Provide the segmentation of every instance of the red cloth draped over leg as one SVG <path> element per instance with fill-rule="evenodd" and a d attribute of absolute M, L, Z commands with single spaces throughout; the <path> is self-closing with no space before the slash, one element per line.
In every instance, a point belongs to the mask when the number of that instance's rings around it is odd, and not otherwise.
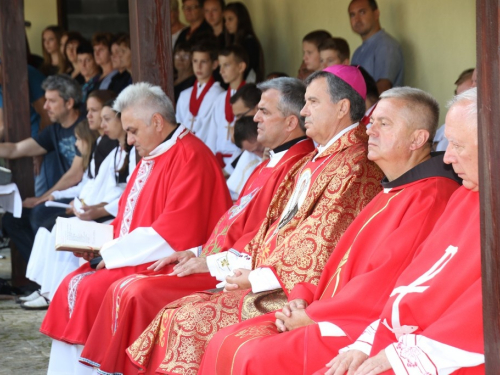
<path fill-rule="evenodd" d="M 166 275 L 173 270 L 174 265 L 169 265 L 159 272 L 145 272 L 141 274 L 133 275 L 117 281 L 109 288 L 105 297 L 106 302 L 112 301 L 112 303 L 103 303 L 100 310 L 93 329 L 88 339 L 81 357 L 81 362 L 87 364 L 98 367 L 103 372 L 128 374 L 137 372 L 137 368 L 128 360 L 125 350 L 143 331 L 155 317 L 159 310 L 169 303 L 186 295 L 201 290 L 215 287 L 217 280 L 208 273 L 192 275 L 188 278 L 184 278 Z M 103 352 L 102 342 L 109 343 Z M 156 298 L 148 298 L 153 290 Z M 123 324 L 122 322 L 133 322 L 133 324 Z M 117 369 L 117 364 L 121 365 Z"/>
<path fill-rule="evenodd" d="M 65 306 L 65 309 L 60 308 L 53 311 L 51 319 L 44 319 L 40 331 L 45 334 L 51 333 L 51 337 L 57 340 L 72 344 L 84 345 L 100 308 L 100 304 L 109 286 L 114 282 L 130 274 L 140 272 L 147 268 L 151 263 L 146 264 L 134 267 L 126 267 L 115 269 L 102 269 L 97 271 L 91 268 L 87 263 L 68 275 L 63 281 L 59 287 L 51 303 L 51 306 Z M 71 328 L 78 325 L 78 331 Z M 73 323 L 73 325 L 69 325 L 70 319 Z M 99 285 L 99 287 L 92 287 L 95 285 Z"/>
<path fill-rule="evenodd" d="M 268 373 L 270 369 L 279 368 L 279 373 L 294 374 L 309 374 L 326 364 L 335 354 L 341 348 L 349 344 L 351 340 L 346 337 L 322 337 L 318 325 L 314 324 L 287 332 L 283 333 L 278 332 L 274 323 L 274 313 L 263 316 L 226 328 L 214 336 L 206 350 L 199 373 L 205 375 L 215 374 L 219 375 L 248 374 L 258 375 Z M 221 361 L 217 354 L 226 350 L 227 345 L 234 356 L 225 356 Z M 309 345 L 312 341 L 316 345 Z"/>

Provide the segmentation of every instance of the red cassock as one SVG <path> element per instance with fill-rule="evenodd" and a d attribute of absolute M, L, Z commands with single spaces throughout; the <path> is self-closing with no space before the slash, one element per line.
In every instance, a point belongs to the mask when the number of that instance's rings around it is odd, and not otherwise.
<path fill-rule="evenodd" d="M 446 210 L 432 233 L 418 251 L 417 255 L 398 280 L 389 300 L 384 307 L 374 339 L 371 355 L 374 356 L 384 349 L 394 369 L 386 373 L 423 374 L 465 374 L 469 375 L 484 374 L 484 354 L 482 310 L 479 193 L 470 191 L 462 186 L 452 197 Z"/>
<path fill-rule="evenodd" d="M 383 181 L 384 190 L 362 211 L 344 234 L 330 257 L 317 287 L 310 283 L 299 283 L 290 294 L 289 300 L 300 298 L 308 301 L 307 316 L 317 323 L 283 333 L 278 333 L 273 314 L 249 320 L 223 330 L 212 339 L 205 353 L 200 374 L 262 374 L 272 367 L 277 373 L 296 374 L 311 374 L 337 355 L 339 349 L 353 342 L 369 324 L 378 318 L 400 274 L 411 261 L 418 247 L 425 239 L 444 210 L 449 198 L 459 186 L 450 166 L 445 166 L 440 154 L 417 166 L 393 182 Z M 334 324 L 339 330 L 328 330 L 328 323 Z"/>
<path fill-rule="evenodd" d="M 81 356 L 80 362 L 96 367 L 106 373 L 120 373 L 127 374 L 137 372 L 137 368 L 127 358 L 125 350 L 144 330 L 154 318 L 159 310 L 172 301 L 197 291 L 215 288 L 218 281 L 208 273 L 194 274 L 183 278 L 168 276 L 174 266 L 169 266 L 156 272 L 144 272 L 132 275 L 117 281 L 109 288 Z M 314 149 L 314 143 L 308 139 L 302 138 L 289 148 L 274 167 L 268 167 L 269 161 L 263 162 L 251 175 L 238 200 L 220 219 L 203 249 L 202 254 L 207 255 L 227 250 L 231 248 L 242 249 L 253 238 L 266 214 L 269 204 L 279 185 L 292 166 Z"/>
<path fill-rule="evenodd" d="M 134 171 L 120 201 L 118 214 L 113 223 L 115 238 L 126 238 L 137 228 L 150 227 L 175 250 L 183 250 L 200 245 L 208 239 L 217 221 L 230 206 L 231 202 L 224 178 L 211 151 L 198 139 L 180 125 L 173 133 L 173 137 L 158 147 L 158 155 L 143 158 Z M 55 339 L 71 344 L 85 344 L 107 289 L 115 281 L 131 274 L 143 271 L 151 262 L 140 265 L 110 269 L 94 270 L 86 264 L 67 276 L 60 285 L 51 303 L 47 314 L 39 331 Z"/>

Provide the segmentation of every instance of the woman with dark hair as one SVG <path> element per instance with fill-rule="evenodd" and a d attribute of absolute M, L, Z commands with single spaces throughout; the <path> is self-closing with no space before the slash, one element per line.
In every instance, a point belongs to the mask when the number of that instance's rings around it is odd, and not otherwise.
<path fill-rule="evenodd" d="M 99 137 L 92 146 L 92 156 L 94 167 L 88 170 L 88 175 L 91 179 L 98 173 L 100 166 L 103 161 L 112 150 L 116 148 L 117 142 L 111 139 L 104 134 L 104 131 L 101 126 L 101 112 L 105 103 L 116 98 L 116 93 L 109 90 L 95 90 L 90 93 L 86 101 L 87 117 L 88 122 L 91 129 L 99 132 Z"/>
<path fill-rule="evenodd" d="M 66 39 L 63 50 L 66 62 L 66 68 L 65 73 L 69 75 L 74 79 L 81 85 L 85 84 L 85 79 L 81 73 L 79 65 L 77 61 L 77 50 L 79 46 L 84 40 L 83 36 L 78 32 L 73 31 L 69 31 L 65 33 Z"/>
<path fill-rule="evenodd" d="M 249 57 L 249 65 L 245 73 L 245 78 L 246 82 L 259 82 L 263 81 L 265 72 L 263 51 L 260 43 L 254 31 L 249 13 L 245 5 L 240 2 L 235 2 L 226 5 L 224 12 L 224 16 L 226 32 L 226 47 L 236 43 L 245 49 Z"/>
<path fill-rule="evenodd" d="M 132 83 L 131 68 L 132 68 L 131 61 L 131 51 L 130 38 L 129 34 L 118 34 L 111 43 L 111 60 L 113 69 L 118 70 L 118 73 L 113 76 L 107 89 L 114 91 L 118 94 L 126 87 Z"/>
<path fill-rule="evenodd" d="M 174 55 L 174 65 L 176 72 L 176 77 L 174 83 L 174 93 L 175 101 L 176 103 L 182 91 L 193 86 L 196 80 L 193 70 L 191 59 L 191 45 L 187 42 L 180 42 L 175 46 Z"/>
<path fill-rule="evenodd" d="M 60 49 L 60 45 L 63 34 L 63 30 L 57 26 L 47 26 L 42 33 L 42 46 L 44 62 L 40 68 L 40 71 L 46 76 L 52 75 L 60 73 L 64 73 L 65 67 L 65 59 Z"/>
<path fill-rule="evenodd" d="M 207 23 L 211 26 L 219 48 L 224 48 L 226 35 L 225 37 L 224 19 L 223 14 L 225 7 L 225 0 L 204 0 L 203 6 L 204 10 L 205 19 Z"/>

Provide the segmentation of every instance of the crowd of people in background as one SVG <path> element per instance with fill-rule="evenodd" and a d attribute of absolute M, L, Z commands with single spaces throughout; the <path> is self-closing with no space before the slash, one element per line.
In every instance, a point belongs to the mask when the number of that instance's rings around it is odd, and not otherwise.
<path fill-rule="evenodd" d="M 445 125 L 438 129 L 439 107 L 432 95 L 404 85 L 404 57 L 399 43 L 381 27 L 379 6 L 375 0 L 351 0 L 347 12 L 353 30 L 363 42 L 352 54 L 348 41 L 325 30 L 313 30 L 302 38 L 303 58 L 293 79 L 283 72 L 266 72 L 264 54 L 245 4 L 215 0 L 170 0 L 174 80 L 174 98 L 170 98 L 157 86 L 133 80 L 130 35 L 97 31 L 90 39 L 53 25 L 42 32 L 43 59 L 30 59 L 36 66 L 28 66 L 31 137 L 16 143 L 0 143 L 0 158 L 34 157 L 35 197 L 25 197 L 21 219 L 5 213 L 1 227 L 28 264 L 27 275 L 35 291 L 18 299 L 25 310 L 49 309 L 40 331 L 54 339 L 48 373 L 137 373 L 138 369 L 152 373 L 266 373 L 276 366 L 278 373 L 328 373 L 378 374 L 390 369 L 397 373 L 481 373 L 484 360 L 478 311 L 480 278 L 478 240 L 477 136 L 463 121 L 473 122 L 477 104 L 475 68 L 466 69 L 454 83 L 457 87 Z M 70 218 L 77 225 L 83 221 L 113 224 L 115 239 L 103 246 L 100 253 L 55 251 L 57 217 Z M 450 329 L 466 322 L 478 330 L 450 337 Z M 444 281 L 455 274 L 456 286 Z M 400 295 L 406 300 L 399 316 Z M 0 111 L 0 137 L 5 133 Z M 463 257 L 469 264 L 465 271 L 460 265 Z M 187 24 L 180 22 L 180 10 Z"/>

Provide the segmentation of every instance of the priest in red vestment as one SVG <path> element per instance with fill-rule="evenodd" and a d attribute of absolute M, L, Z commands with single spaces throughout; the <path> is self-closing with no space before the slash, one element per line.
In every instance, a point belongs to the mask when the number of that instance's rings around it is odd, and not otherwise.
<path fill-rule="evenodd" d="M 398 279 L 381 314 L 363 333 L 355 343 L 341 350 L 340 354 L 328 364 L 328 374 L 344 374 L 348 368 L 358 375 L 386 374 L 431 375 L 444 374 L 477 375 L 485 373 L 484 357 L 482 308 L 478 159 L 477 110 L 477 89 L 473 88 L 458 95 L 453 99 L 446 118 L 445 135 L 449 142 L 444 159 L 463 180 L 463 185 L 452 196 L 443 214 L 426 240 L 419 248 L 414 258 Z M 325 369 L 316 374 L 325 374 Z"/>
<path fill-rule="evenodd" d="M 151 263 L 178 250 L 183 250 L 205 243 L 219 218 L 230 207 L 231 201 L 223 176 L 211 151 L 197 138 L 182 126 L 177 126 L 172 103 L 160 88 L 146 83 L 138 83 L 123 90 L 114 103 L 114 111 L 121 114 L 122 124 L 127 133 L 129 144 L 133 144 L 142 158 L 133 173 L 119 203 L 118 215 L 113 223 L 115 239 L 103 246 L 100 253 L 103 259 L 94 270 L 88 262 L 66 277 L 58 288 L 41 327 L 41 332 L 54 339 L 49 372 L 73 365 L 84 367 L 77 362 L 78 349 L 69 344 L 81 345 L 85 343 L 107 289 L 111 283 L 130 274 L 145 270 Z"/>
<path fill-rule="evenodd" d="M 234 271 L 234 275 L 226 278 L 225 292 L 194 294 L 174 302 L 162 309 L 150 325 L 128 350 L 129 356 L 135 364 L 149 372 L 195 374 L 198 370 L 202 355 L 210 339 L 219 329 L 282 307 L 288 294 L 298 282 L 317 283 L 330 253 L 344 231 L 361 210 L 379 191 L 382 174 L 379 168 L 367 159 L 367 139 L 365 126 L 357 123 L 364 115 L 366 87 L 361 74 L 356 67 L 336 66 L 308 77 L 305 101 L 301 114 L 305 116 L 306 134 L 319 144 L 317 152 L 313 153 L 291 170 L 297 177 L 284 180 L 272 201 L 265 219 L 256 235 L 244 250 L 250 260 Z M 221 258 L 219 266 L 224 267 L 225 263 Z"/>
<path fill-rule="evenodd" d="M 81 362 L 98 368 L 104 373 L 132 373 L 135 368 L 127 358 L 125 350 L 144 330 L 162 307 L 174 300 L 197 291 L 215 288 L 218 282 L 224 280 L 241 262 L 241 252 L 246 244 L 253 238 L 267 212 L 267 208 L 279 185 L 293 165 L 315 149 L 313 142 L 305 137 L 304 119 L 299 113 L 304 104 L 305 84 L 300 80 L 293 78 L 278 78 L 258 85 L 263 94 L 259 104 L 259 111 L 255 117 L 258 122 L 258 142 L 271 149 L 269 160 L 265 161 L 255 170 L 246 184 L 237 202 L 220 219 L 208 240 L 203 247 L 177 252 L 151 266 L 150 271 L 130 276 L 117 281 L 109 288 L 80 359 Z M 221 262 L 225 260 L 225 266 L 220 268 Z M 202 256 L 196 257 L 200 251 Z"/>
<path fill-rule="evenodd" d="M 382 183 L 383 191 L 360 213 L 341 238 L 330 258 L 317 286 L 310 283 L 299 283 L 290 294 L 288 305 L 275 316 L 270 314 L 224 329 L 213 338 L 205 354 L 200 372 L 204 374 L 260 374 L 272 367 L 279 373 L 296 374 L 309 374 L 321 367 L 341 348 L 358 337 L 365 327 L 379 316 L 396 280 L 419 246 L 430 232 L 445 208 L 449 198 L 459 186 L 459 179 L 450 167 L 443 164 L 443 154 L 431 154 L 431 143 L 438 124 L 439 106 L 434 98 L 421 90 L 405 87 L 385 91 L 371 116 L 371 123 L 368 129 L 368 158 L 376 163 L 386 176 Z"/>

